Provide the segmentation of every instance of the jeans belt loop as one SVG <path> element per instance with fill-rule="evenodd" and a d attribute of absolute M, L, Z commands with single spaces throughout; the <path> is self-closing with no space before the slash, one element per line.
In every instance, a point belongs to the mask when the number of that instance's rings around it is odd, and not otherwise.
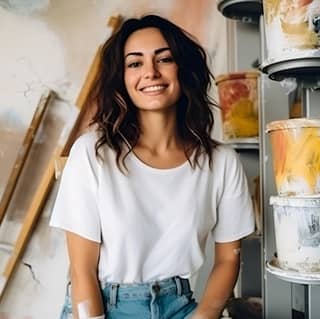
<path fill-rule="evenodd" d="M 110 289 L 110 304 L 111 306 L 115 306 L 117 302 L 118 285 L 119 284 L 111 284 Z"/>
<path fill-rule="evenodd" d="M 189 293 L 191 291 L 190 286 L 189 280 L 185 278 L 181 278 L 180 281 L 182 289 L 182 293 L 185 294 Z"/>
<path fill-rule="evenodd" d="M 177 291 L 177 295 L 180 296 L 182 295 L 182 288 L 181 281 L 180 277 L 174 277 L 174 278 L 176 285 Z"/>

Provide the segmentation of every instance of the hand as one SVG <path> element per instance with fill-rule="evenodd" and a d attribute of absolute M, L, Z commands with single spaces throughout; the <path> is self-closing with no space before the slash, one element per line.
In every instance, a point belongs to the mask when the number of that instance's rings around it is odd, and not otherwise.
<path fill-rule="evenodd" d="M 185 319 L 220 319 L 220 317 L 221 319 L 220 312 L 210 313 L 211 314 L 205 313 L 196 312 L 192 314 L 190 318 L 188 317 Z"/>
<path fill-rule="evenodd" d="M 196 313 L 192 315 L 190 319 L 211 319 L 207 316 L 202 314 Z"/>

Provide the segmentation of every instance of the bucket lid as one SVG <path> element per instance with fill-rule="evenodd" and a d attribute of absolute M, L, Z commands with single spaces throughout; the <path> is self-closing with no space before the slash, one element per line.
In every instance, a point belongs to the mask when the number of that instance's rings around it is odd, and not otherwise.
<path fill-rule="evenodd" d="M 301 207 L 319 207 L 320 209 L 320 197 L 303 197 L 305 198 L 299 197 L 295 197 L 275 196 L 271 196 L 269 201 L 270 205 L 277 206 Z"/>
<path fill-rule="evenodd" d="M 272 131 L 277 130 L 294 129 L 304 127 L 320 127 L 320 119 L 314 118 L 296 118 L 294 119 L 280 120 L 271 122 L 266 125 L 266 132 L 268 133 Z"/>
<path fill-rule="evenodd" d="M 225 74 L 223 74 L 216 76 L 215 81 L 217 85 L 222 82 L 226 80 L 244 79 L 249 78 L 257 78 L 260 76 L 260 72 L 255 70 L 250 70 L 252 71 L 236 72 Z"/>

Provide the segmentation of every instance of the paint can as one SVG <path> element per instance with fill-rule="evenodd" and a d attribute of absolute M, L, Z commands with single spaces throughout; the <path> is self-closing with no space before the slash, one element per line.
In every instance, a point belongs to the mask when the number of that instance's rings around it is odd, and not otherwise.
<path fill-rule="evenodd" d="M 267 124 L 266 130 L 270 137 L 274 176 L 277 190 L 279 195 L 290 196 L 298 196 L 302 197 L 309 196 L 320 196 L 320 119 L 296 118 L 298 119 L 292 119 L 272 122 Z"/>
<path fill-rule="evenodd" d="M 320 273 L 320 198 L 301 198 L 293 197 L 271 196 L 270 203 L 273 207 L 273 211 L 275 231 L 275 237 L 277 254 L 279 265 L 282 269 L 296 271 L 302 273 Z"/>
<path fill-rule="evenodd" d="M 289 0 L 263 0 L 264 19 L 266 38 L 268 61 L 270 63 L 298 58 L 313 57 L 315 56 L 320 57 L 320 0 L 299 0 L 295 1 Z"/>
<path fill-rule="evenodd" d="M 236 72 L 217 76 L 216 81 L 222 114 L 223 134 L 224 141 L 235 141 L 253 137 L 257 138 L 259 133 L 258 116 L 258 103 L 259 99 L 258 94 L 258 81 L 260 74 L 258 71 L 251 71 L 247 72 Z"/>

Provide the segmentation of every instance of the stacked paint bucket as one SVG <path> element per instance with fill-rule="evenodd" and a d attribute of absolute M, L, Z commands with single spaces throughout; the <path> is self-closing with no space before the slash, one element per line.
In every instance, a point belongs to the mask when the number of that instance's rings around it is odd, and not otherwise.
<path fill-rule="evenodd" d="M 301 273 L 320 273 L 320 119 L 297 118 L 269 123 L 266 130 L 270 135 L 275 182 L 278 195 L 270 197 L 270 202 L 273 207 L 276 246 L 279 267 L 285 270 L 291 270 Z M 285 76 L 295 73 L 304 76 L 307 71 L 310 78 L 315 77 L 317 72 L 313 72 L 313 62 L 318 66 L 319 61 L 314 58 L 320 58 L 320 0 L 291 1 L 287 0 L 274 1 L 270 0 L 263 0 L 264 20 L 265 24 L 267 51 L 268 57 L 264 63 L 266 70 L 272 71 L 268 66 L 277 64 L 282 66 L 277 71 Z M 297 68 L 294 72 L 291 62 Z M 286 73 L 288 68 L 292 72 Z M 307 64 L 310 68 L 308 72 Z"/>
<path fill-rule="evenodd" d="M 252 69 L 252 71 L 228 73 L 217 76 L 216 81 L 218 89 L 219 99 L 222 113 L 223 139 L 226 142 L 251 142 L 258 141 L 258 134 L 259 130 L 258 123 L 258 100 L 259 102 L 258 80 L 260 75 L 258 71 Z"/>
<path fill-rule="evenodd" d="M 267 125 L 267 131 L 270 138 L 275 182 L 278 195 L 270 197 L 270 203 L 273 207 L 276 246 L 279 268 L 305 274 L 320 273 L 320 119 L 299 118 L 272 122 Z"/>
<path fill-rule="evenodd" d="M 297 1 L 287 0 L 263 0 L 264 17 L 267 45 L 267 53 L 268 57 L 264 64 L 267 64 L 282 61 L 294 60 L 298 58 L 309 58 L 320 57 L 320 0 L 301 0 Z"/>

